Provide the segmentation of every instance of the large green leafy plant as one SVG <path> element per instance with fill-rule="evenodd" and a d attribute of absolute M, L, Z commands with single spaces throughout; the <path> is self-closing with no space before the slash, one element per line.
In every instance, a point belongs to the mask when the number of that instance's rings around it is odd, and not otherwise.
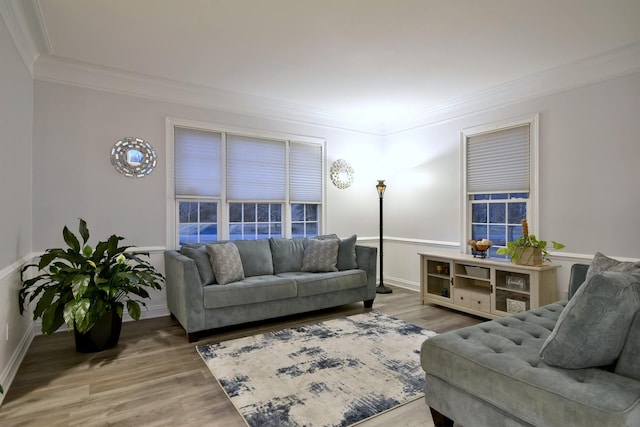
<path fill-rule="evenodd" d="M 136 321 L 140 316 L 140 305 L 147 307 L 145 303 L 135 297 L 146 298 L 150 297 L 147 289 L 161 289 L 165 278 L 142 256 L 149 257 L 148 253 L 127 251 L 131 246 L 120 246 L 119 242 L 125 238 L 113 234 L 105 241 L 98 242 L 94 250 L 88 243 L 89 233 L 86 222 L 80 218 L 79 223 L 79 232 L 83 244 L 65 225 L 63 235 L 67 248 L 47 249 L 36 264 L 28 264 L 21 270 L 22 286 L 19 292 L 20 313 L 24 313 L 32 302 L 37 300 L 33 313 L 33 319 L 42 318 L 42 333 L 47 334 L 53 333 L 65 323 L 71 328 L 75 327 L 81 334 L 90 330 L 105 313 L 115 310 L 121 319 L 125 303 L 129 314 Z M 39 274 L 31 278 L 25 278 L 31 268 L 37 268 Z"/>

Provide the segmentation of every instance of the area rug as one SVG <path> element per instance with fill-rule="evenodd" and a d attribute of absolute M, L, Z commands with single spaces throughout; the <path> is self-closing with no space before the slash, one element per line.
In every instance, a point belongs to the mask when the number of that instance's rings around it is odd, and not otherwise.
<path fill-rule="evenodd" d="M 329 321 L 197 347 L 200 355 L 248 425 L 252 427 L 279 426 L 349 426 L 424 396 L 424 373 L 420 366 L 420 348 L 425 339 L 436 334 L 409 323 L 374 311 Z"/>

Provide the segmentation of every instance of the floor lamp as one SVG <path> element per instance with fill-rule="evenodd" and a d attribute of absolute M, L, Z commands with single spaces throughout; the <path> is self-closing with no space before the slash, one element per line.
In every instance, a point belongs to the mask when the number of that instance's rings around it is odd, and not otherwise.
<path fill-rule="evenodd" d="M 383 197 L 386 186 L 384 183 L 384 180 L 378 180 L 376 187 L 379 197 L 379 264 L 379 273 L 380 279 L 379 284 L 376 288 L 376 293 L 385 294 L 392 293 L 392 289 L 384 286 L 383 275 Z"/>

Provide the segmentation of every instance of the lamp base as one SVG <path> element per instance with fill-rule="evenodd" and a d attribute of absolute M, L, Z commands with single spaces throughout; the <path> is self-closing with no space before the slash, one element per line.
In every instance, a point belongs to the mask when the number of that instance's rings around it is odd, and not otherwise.
<path fill-rule="evenodd" d="M 383 294 L 388 294 L 393 292 L 393 290 L 392 289 L 387 287 L 383 284 L 381 282 L 376 288 L 376 293 Z"/>

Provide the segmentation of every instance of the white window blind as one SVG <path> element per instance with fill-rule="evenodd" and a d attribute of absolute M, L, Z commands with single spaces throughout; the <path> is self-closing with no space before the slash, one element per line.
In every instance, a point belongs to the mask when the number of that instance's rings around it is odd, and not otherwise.
<path fill-rule="evenodd" d="M 286 147 L 284 141 L 268 140 L 227 134 L 227 199 L 232 200 L 284 201 L 286 196 Z"/>
<path fill-rule="evenodd" d="M 290 146 L 289 160 L 290 166 L 290 186 L 289 190 L 290 194 L 290 200 L 294 202 L 322 202 L 322 146 L 315 144 L 308 144 L 292 142 Z"/>
<path fill-rule="evenodd" d="M 217 197 L 221 196 L 221 175 L 222 167 L 221 144 L 221 134 L 212 132 L 186 128 L 174 127 L 174 160 L 175 194 L 179 196 L 196 196 Z"/>
<path fill-rule="evenodd" d="M 530 133 L 529 124 L 525 125 L 476 135 L 467 137 L 467 193 L 506 192 L 530 192 Z"/>

